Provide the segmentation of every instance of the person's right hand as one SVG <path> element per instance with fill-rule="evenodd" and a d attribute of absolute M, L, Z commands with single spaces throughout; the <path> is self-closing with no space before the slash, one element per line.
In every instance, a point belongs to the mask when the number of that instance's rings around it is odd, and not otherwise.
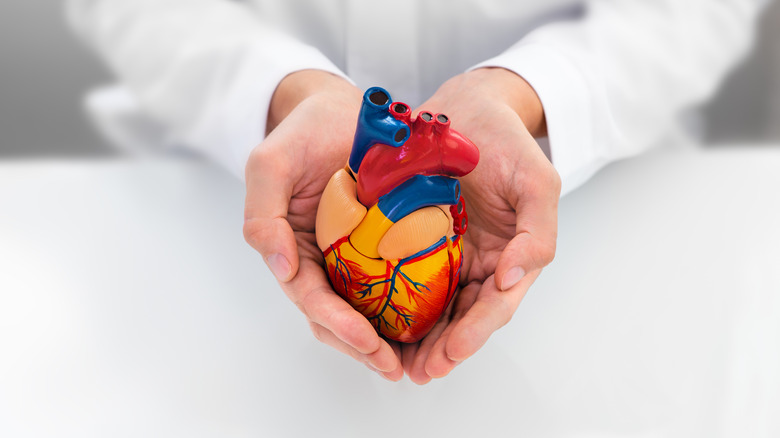
<path fill-rule="evenodd" d="M 288 296 L 305 315 L 316 338 L 363 363 L 386 378 L 397 381 L 403 377 L 399 347 L 380 338 L 369 321 L 333 291 L 322 264 L 322 255 L 315 241 L 315 219 L 320 197 L 330 177 L 347 162 L 353 139 L 362 97 L 361 91 L 341 78 L 322 71 L 304 70 L 289 75 L 278 85 L 269 109 L 267 138 L 251 152 L 246 169 L 247 195 L 245 205 L 244 236 L 248 243 L 260 253 Z"/>

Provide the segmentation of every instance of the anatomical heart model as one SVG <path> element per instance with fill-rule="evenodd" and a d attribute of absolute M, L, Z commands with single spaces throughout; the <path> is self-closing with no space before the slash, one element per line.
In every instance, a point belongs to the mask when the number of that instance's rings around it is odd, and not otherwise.
<path fill-rule="evenodd" d="M 462 236 L 467 226 L 465 204 L 457 177 L 464 176 L 476 167 L 480 152 L 468 139 L 451 129 L 449 120 L 445 115 L 422 112 L 413 120 L 408 105 L 392 101 L 388 93 L 382 88 L 375 87 L 365 91 L 348 166 L 333 175 L 323 193 L 316 217 L 317 242 L 324 255 L 330 280 L 334 290 L 367 318 L 382 335 L 401 342 L 416 342 L 429 332 L 449 303 L 457 287 L 462 263 Z"/>

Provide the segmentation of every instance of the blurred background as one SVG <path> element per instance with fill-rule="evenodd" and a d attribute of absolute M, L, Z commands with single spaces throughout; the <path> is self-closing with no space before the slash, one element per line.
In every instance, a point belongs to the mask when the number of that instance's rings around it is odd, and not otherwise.
<path fill-rule="evenodd" d="M 242 234 L 244 197 L 241 183 L 215 166 L 181 160 L 147 163 L 126 160 L 94 131 L 83 107 L 87 91 L 112 82 L 111 74 L 73 34 L 65 22 L 62 0 L 0 0 L 0 437 L 319 436 L 336 429 L 343 436 L 398 434 L 394 428 L 374 427 L 375 416 L 344 415 L 371 401 L 375 412 L 403 412 L 406 429 L 432 436 L 504 436 L 512 429 L 529 436 L 688 437 L 780 437 L 780 250 L 780 204 L 775 193 L 780 179 L 780 0 L 775 0 L 763 14 L 753 50 L 701 112 L 696 125 L 710 149 L 653 153 L 608 168 L 561 203 L 557 260 L 535 284 L 512 321 L 450 378 L 418 389 L 408 380 L 400 386 L 385 385 L 347 356 L 318 343 Z M 754 148 L 724 147 L 746 143 L 774 145 Z"/>
<path fill-rule="evenodd" d="M 90 88 L 111 82 L 111 74 L 74 36 L 65 23 L 62 3 L 58 1 L 3 0 L 0 4 L 0 157 L 35 157 L 108 156 L 120 154 L 94 131 L 83 110 L 84 95 Z M 729 76 L 718 94 L 702 111 L 701 135 L 708 144 L 780 142 L 780 2 L 774 2 L 764 14 L 754 49 L 742 65 Z"/>

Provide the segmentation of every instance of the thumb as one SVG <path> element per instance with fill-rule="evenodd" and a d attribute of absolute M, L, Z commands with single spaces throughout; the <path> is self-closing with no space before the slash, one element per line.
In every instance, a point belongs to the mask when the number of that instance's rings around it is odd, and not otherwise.
<path fill-rule="evenodd" d="M 495 280 L 497 288 L 502 291 L 506 291 L 516 285 L 528 273 L 540 270 L 552 262 L 556 251 L 558 212 L 558 203 L 560 195 L 560 178 L 549 162 L 543 156 L 538 158 L 546 164 L 540 168 L 546 171 L 530 180 L 545 182 L 540 184 L 518 184 L 526 186 L 523 196 L 516 196 L 514 202 L 515 216 L 515 236 L 511 239 L 502 252 L 496 265 Z"/>
<path fill-rule="evenodd" d="M 247 166 L 246 175 L 247 193 L 245 203 L 244 238 L 253 248 L 259 252 L 279 282 L 286 282 L 294 278 L 298 270 L 299 262 L 296 240 L 292 229 L 287 219 L 288 208 L 292 194 L 293 180 L 287 166 L 280 162 L 280 156 L 274 157 L 265 150 L 258 148 L 252 153 Z"/>
<path fill-rule="evenodd" d="M 537 237 L 526 230 L 516 235 L 507 245 L 500 256 L 496 266 L 495 277 L 496 285 L 499 290 L 505 291 L 516 285 L 528 273 L 542 269 L 553 260 L 555 252 L 555 237 L 547 238 Z"/>

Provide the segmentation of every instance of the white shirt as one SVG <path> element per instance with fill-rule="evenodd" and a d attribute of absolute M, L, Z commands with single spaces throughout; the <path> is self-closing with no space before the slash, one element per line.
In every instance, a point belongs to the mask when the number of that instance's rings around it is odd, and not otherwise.
<path fill-rule="evenodd" d="M 513 0 L 399 0 L 379 2 L 359 0 L 69 0 L 69 15 L 76 30 L 95 47 L 118 77 L 125 91 L 92 98 L 102 128 L 118 142 L 131 143 L 133 138 L 192 147 L 216 159 L 242 178 L 248 154 L 263 138 L 269 101 L 278 82 L 290 72 L 310 68 L 321 69 L 350 78 L 361 89 L 376 85 L 389 89 L 394 99 L 416 105 L 428 98 L 447 78 L 478 66 L 500 66 L 518 73 L 533 86 L 544 105 L 553 164 L 561 175 L 564 194 L 582 183 L 607 162 L 637 153 L 658 142 L 676 126 L 682 111 L 708 98 L 727 72 L 749 48 L 756 18 L 764 0 Z"/>

